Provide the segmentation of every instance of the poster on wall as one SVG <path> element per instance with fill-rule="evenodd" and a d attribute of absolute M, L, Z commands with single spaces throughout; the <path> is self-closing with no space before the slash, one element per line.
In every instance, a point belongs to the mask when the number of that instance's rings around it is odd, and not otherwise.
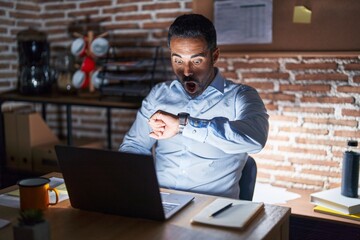
<path fill-rule="evenodd" d="M 261 44 L 272 43 L 272 0 L 214 0 L 214 23 L 217 31 L 218 45 L 239 44 Z"/>

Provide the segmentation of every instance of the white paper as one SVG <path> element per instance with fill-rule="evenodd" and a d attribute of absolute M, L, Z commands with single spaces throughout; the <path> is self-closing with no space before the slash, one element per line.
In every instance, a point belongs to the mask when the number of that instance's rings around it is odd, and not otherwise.
<path fill-rule="evenodd" d="M 292 192 L 287 191 L 287 189 L 285 188 L 278 187 L 272 186 L 269 184 L 260 183 L 256 183 L 254 192 L 253 201 L 256 202 L 263 202 L 269 204 L 278 204 L 283 203 L 284 205 L 287 201 L 302 197 L 300 195 Z"/>
<path fill-rule="evenodd" d="M 257 44 L 272 43 L 272 0 L 215 0 L 214 9 L 214 23 L 217 33 L 218 44 L 222 45 L 231 44 Z"/>
<path fill-rule="evenodd" d="M 0 219 L 0 229 L 8 225 L 9 223 L 10 225 L 10 221 L 5 219 Z"/>

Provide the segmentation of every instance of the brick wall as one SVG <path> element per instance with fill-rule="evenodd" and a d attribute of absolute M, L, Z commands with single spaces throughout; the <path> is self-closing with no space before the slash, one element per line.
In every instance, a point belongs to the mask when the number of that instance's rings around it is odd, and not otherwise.
<path fill-rule="evenodd" d="M 360 139 L 360 55 L 356 53 L 344 53 L 316 54 L 294 53 L 272 54 L 266 53 L 247 54 L 223 53 L 217 65 L 229 79 L 255 87 L 259 92 L 267 107 L 270 117 L 270 131 L 268 143 L 262 152 L 254 155 L 258 165 L 258 180 L 282 186 L 297 188 L 320 189 L 332 187 L 340 183 L 342 153 L 348 139 Z M 16 37 L 17 32 L 31 26 L 48 33 L 52 56 L 68 48 L 74 38 L 70 32 L 75 31 L 83 33 L 89 25 L 98 33 L 109 31 L 108 39 L 112 42 L 132 43 L 137 42 L 166 45 L 166 35 L 168 26 L 177 15 L 191 11 L 191 0 L 178 1 L 152 0 L 133 1 L 124 0 L 84 1 L 69 0 L 65 1 L 8 1 L 0 0 L 0 92 L 16 88 L 17 60 Z M 105 143 L 106 135 L 106 111 L 90 108 L 73 108 L 73 119 L 74 135 L 101 138 Z M 114 110 L 112 114 L 113 120 L 113 146 L 117 147 L 134 119 L 135 111 L 127 110 Z M 63 109 L 50 106 L 47 122 L 59 135 L 65 131 L 65 114 Z"/>

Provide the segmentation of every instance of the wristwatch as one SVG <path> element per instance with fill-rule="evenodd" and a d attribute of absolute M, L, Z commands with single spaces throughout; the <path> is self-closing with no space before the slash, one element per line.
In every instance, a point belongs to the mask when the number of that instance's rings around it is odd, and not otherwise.
<path fill-rule="evenodd" d="M 189 115 L 188 113 L 182 112 L 178 114 L 179 120 L 179 130 L 178 134 L 182 134 L 183 131 L 187 123 L 187 119 Z"/>

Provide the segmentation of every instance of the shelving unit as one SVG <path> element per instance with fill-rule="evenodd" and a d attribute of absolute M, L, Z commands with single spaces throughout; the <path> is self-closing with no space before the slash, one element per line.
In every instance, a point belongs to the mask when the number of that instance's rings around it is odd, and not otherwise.
<path fill-rule="evenodd" d="M 99 90 L 102 96 L 140 96 L 145 97 L 153 86 L 158 82 L 165 81 L 167 78 L 167 67 L 164 58 L 163 49 L 159 46 L 111 46 L 106 57 L 103 62 L 100 63 L 102 69 L 97 75 L 100 80 Z"/>

